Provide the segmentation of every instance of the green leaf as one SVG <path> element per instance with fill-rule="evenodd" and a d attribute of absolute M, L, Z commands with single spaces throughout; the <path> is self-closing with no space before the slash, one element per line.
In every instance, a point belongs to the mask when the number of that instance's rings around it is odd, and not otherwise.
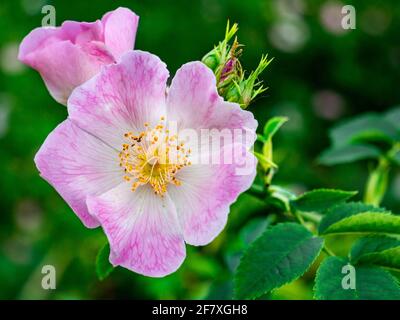
<path fill-rule="evenodd" d="M 239 232 L 232 241 L 230 241 L 228 246 L 225 252 L 224 256 L 226 263 L 231 271 L 235 271 L 246 248 L 264 232 L 268 226 L 272 224 L 276 219 L 276 215 L 271 214 L 266 217 L 260 217 L 254 218 L 245 224 L 245 225 Z"/>
<path fill-rule="evenodd" d="M 99 279 L 99 280 L 103 280 L 108 277 L 111 272 L 112 272 L 114 268 L 109 261 L 110 249 L 109 244 L 107 243 L 100 249 L 97 255 L 96 260 L 96 273 Z"/>
<path fill-rule="evenodd" d="M 365 190 L 364 197 L 364 202 L 370 204 L 375 205 L 379 205 L 384 197 L 388 186 L 389 177 L 389 173 L 390 167 L 386 159 L 381 159 L 377 167 L 376 167 L 370 172 Z"/>
<path fill-rule="evenodd" d="M 400 234 L 400 216 L 393 215 L 383 209 L 361 203 L 346 203 L 334 207 L 327 211 L 320 223 L 318 230 L 320 234 L 345 233 L 373 233 L 396 234 Z"/>
<path fill-rule="evenodd" d="M 331 226 L 323 232 L 323 234 L 338 233 L 372 233 L 395 234 L 400 234 L 400 217 L 393 215 L 388 212 L 384 213 L 370 212 L 365 212 L 347 218 L 342 220 Z"/>
<path fill-rule="evenodd" d="M 381 154 L 379 149 L 371 145 L 361 144 L 356 145 L 349 145 L 334 147 L 324 151 L 319 157 L 318 162 L 325 165 L 333 165 L 354 162 L 360 160 L 369 159 L 373 159 L 378 158 Z"/>
<path fill-rule="evenodd" d="M 314 288 L 315 294 L 315 298 L 321 300 L 396 300 L 400 299 L 400 287 L 395 277 L 388 272 L 378 267 L 368 266 L 356 266 L 345 268 L 344 267 L 349 264 L 346 260 L 336 257 L 329 257 L 323 261 L 318 270 L 316 278 L 316 283 Z M 347 284 L 352 272 L 354 272 L 355 284 L 355 288 L 342 286 Z"/>
<path fill-rule="evenodd" d="M 229 280 L 225 280 L 227 281 L 220 281 L 214 282 L 212 283 L 207 296 L 206 295 L 205 300 L 232 300 L 233 292 L 233 281 Z"/>
<path fill-rule="evenodd" d="M 392 161 L 397 165 L 400 166 L 400 151 L 398 152 L 392 157 Z"/>
<path fill-rule="evenodd" d="M 400 240 L 393 238 L 385 236 L 371 236 L 359 239 L 353 246 L 351 250 L 350 256 L 351 262 L 357 264 L 372 264 L 392 269 L 396 269 L 400 270 Z"/>
<path fill-rule="evenodd" d="M 396 106 L 385 113 L 385 119 L 393 125 L 399 132 L 400 130 L 400 106 Z"/>
<path fill-rule="evenodd" d="M 243 245 L 247 246 L 248 245 L 257 239 L 266 229 L 272 223 L 276 220 L 276 216 L 271 214 L 266 217 L 258 217 L 254 218 L 247 223 L 246 224 L 239 232 L 239 238 L 243 244 Z"/>
<path fill-rule="evenodd" d="M 267 170 L 272 167 L 272 168 L 276 168 L 278 166 L 269 159 L 262 154 L 259 153 L 254 151 L 253 153 L 256 157 L 260 164 L 263 168 L 265 170 Z"/>
<path fill-rule="evenodd" d="M 316 211 L 318 212 L 323 211 L 333 206 L 345 201 L 350 198 L 357 194 L 357 192 L 349 191 L 336 190 L 332 189 L 315 189 L 317 190 L 310 191 L 303 194 L 296 199 L 291 201 L 292 206 L 297 210 L 302 211 Z"/>
<path fill-rule="evenodd" d="M 266 142 L 266 140 L 263 135 L 259 134 L 257 134 L 257 141 L 264 143 Z"/>
<path fill-rule="evenodd" d="M 386 210 L 382 208 L 378 208 L 378 207 L 360 202 L 352 202 L 348 203 L 343 203 L 335 206 L 331 208 L 326 211 L 323 218 L 320 223 L 319 228 L 320 233 L 324 232 L 328 227 L 344 219 L 357 214 L 365 212 L 385 212 Z"/>
<path fill-rule="evenodd" d="M 330 134 L 332 142 L 334 146 L 341 146 L 354 143 L 355 142 L 368 142 L 385 141 L 391 143 L 399 139 L 399 135 L 395 127 L 381 115 L 373 113 L 365 114 L 347 121 L 339 125 L 332 129 Z"/>
<path fill-rule="evenodd" d="M 296 279 L 304 274 L 319 254 L 323 245 L 323 239 L 316 237 L 304 227 L 298 224 L 292 223 L 282 223 L 266 230 L 248 249 L 243 256 L 241 260 L 235 276 L 235 289 L 236 297 L 242 299 L 253 299 Z"/>
<path fill-rule="evenodd" d="M 263 130 L 263 134 L 266 141 L 267 140 L 271 139 L 274 135 L 280 128 L 284 123 L 288 121 L 288 118 L 284 117 L 272 117 L 265 125 Z"/>

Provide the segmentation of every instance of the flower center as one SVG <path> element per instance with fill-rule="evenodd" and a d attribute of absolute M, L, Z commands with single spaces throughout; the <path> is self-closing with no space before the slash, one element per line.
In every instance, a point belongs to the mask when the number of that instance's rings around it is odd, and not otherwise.
<path fill-rule="evenodd" d="M 122 146 L 122 150 L 119 154 L 120 165 L 123 169 L 125 173 L 124 180 L 132 184 L 132 192 L 142 185 L 149 184 L 157 195 L 163 196 L 166 191 L 169 183 L 179 186 L 182 182 L 176 178 L 177 172 L 186 166 L 190 165 L 189 157 L 191 150 L 185 148 L 184 143 L 179 141 L 177 135 L 171 135 L 164 122 L 165 118 L 161 116 L 159 124 L 152 128 L 146 123 L 144 124 L 145 130 L 135 135 L 131 132 L 124 133 L 125 142 Z"/>

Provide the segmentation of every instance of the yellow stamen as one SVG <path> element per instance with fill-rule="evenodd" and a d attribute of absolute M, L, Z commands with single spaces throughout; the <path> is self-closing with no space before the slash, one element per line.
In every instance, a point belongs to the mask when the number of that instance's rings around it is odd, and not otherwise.
<path fill-rule="evenodd" d="M 131 183 L 131 190 L 135 191 L 139 186 L 149 184 L 157 195 L 163 196 L 167 191 L 168 184 L 172 183 L 177 186 L 181 186 L 182 182 L 176 178 L 176 174 L 183 168 L 191 164 L 188 160 L 190 149 L 185 152 L 184 143 L 178 140 L 177 135 L 171 135 L 168 129 L 161 123 L 151 128 L 148 122 L 144 123 L 145 130 L 134 135 L 131 131 L 124 134 L 125 139 L 129 142 L 122 145 L 122 150 L 119 154 L 119 163 L 125 173 L 124 180 Z M 159 121 L 164 121 L 166 117 L 161 117 Z"/>

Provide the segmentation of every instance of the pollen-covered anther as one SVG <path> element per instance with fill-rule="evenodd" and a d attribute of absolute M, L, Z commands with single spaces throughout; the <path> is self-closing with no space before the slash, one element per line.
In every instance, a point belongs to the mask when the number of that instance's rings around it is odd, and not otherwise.
<path fill-rule="evenodd" d="M 124 178 L 125 181 L 131 183 L 131 190 L 135 191 L 139 186 L 149 184 L 157 195 L 163 196 L 167 191 L 168 184 L 179 186 L 183 183 L 175 177 L 179 170 L 191 164 L 189 157 L 191 150 L 184 148 L 184 143 L 178 140 L 177 135 L 171 135 L 165 124 L 165 117 L 161 117 L 159 123 L 152 128 L 148 122 L 143 124 L 144 130 L 135 134 L 132 132 L 128 132 L 123 135 L 126 142 L 122 144 L 122 149 L 119 155 L 119 163 L 125 173 Z"/>

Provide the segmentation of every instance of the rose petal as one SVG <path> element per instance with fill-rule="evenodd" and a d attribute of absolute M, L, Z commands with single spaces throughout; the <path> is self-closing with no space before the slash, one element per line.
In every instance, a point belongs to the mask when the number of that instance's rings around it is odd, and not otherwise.
<path fill-rule="evenodd" d="M 85 132 L 72 123 L 70 120 L 66 120 L 57 127 L 47 138 L 35 157 L 35 163 L 40 172 L 42 177 L 52 185 L 71 207 L 86 226 L 91 228 L 99 225 L 96 219 L 89 214 L 86 204 L 86 196 L 101 194 L 113 188 L 123 181 L 123 172 L 119 166 L 118 157 L 118 153 L 114 150 L 93 136 Z"/>
<path fill-rule="evenodd" d="M 119 8 L 104 15 L 101 21 L 89 22 L 66 21 L 59 27 L 44 27 L 35 29 L 24 38 L 21 44 L 18 56 L 19 60 L 35 69 L 41 74 L 50 93 L 59 103 L 66 105 L 72 90 L 99 72 L 102 66 L 113 63 L 121 58 L 122 54 L 133 49 L 139 17 L 127 8 Z"/>
<path fill-rule="evenodd" d="M 113 265 L 119 265 L 146 276 L 161 277 L 171 273 L 178 269 L 185 257 L 185 247 L 180 227 L 177 219 L 175 207 L 168 197 L 161 198 L 155 194 L 149 186 L 139 187 L 134 193 L 130 189 L 130 185 L 126 183 L 120 185 L 114 189 L 100 196 L 94 197 L 88 197 L 87 203 L 90 213 L 98 218 L 109 240 L 111 249 L 110 260 Z"/>
<path fill-rule="evenodd" d="M 251 186 L 256 174 L 256 160 L 252 154 L 247 151 L 243 145 L 232 145 L 230 146 L 225 146 L 221 151 L 219 160 L 220 164 L 197 164 L 183 168 L 177 175 L 177 179 L 183 183 L 179 186 L 171 185 L 168 186 L 168 193 L 175 204 L 182 227 L 185 241 L 192 245 L 205 245 L 211 242 L 222 230 L 226 223 L 230 205 L 236 201 L 237 197 Z M 224 159 L 225 153 L 232 153 L 231 163 L 224 163 Z"/>
<path fill-rule="evenodd" d="M 104 28 L 101 22 L 98 20 L 94 22 L 87 22 L 67 21 L 63 22 L 60 28 L 56 28 L 58 29 L 57 36 L 60 40 L 69 40 L 74 44 L 83 45 L 88 42 L 95 41 L 104 41 Z"/>
<path fill-rule="evenodd" d="M 68 40 L 55 42 L 43 47 L 43 49 L 34 51 L 28 54 L 22 54 L 19 58 L 25 63 L 40 72 L 50 93 L 57 102 L 65 104 L 73 89 L 94 75 L 98 73 L 104 62 L 111 63 L 110 56 L 106 51 L 97 50 L 94 55 L 89 55 L 84 49 L 74 45 Z M 34 42 L 39 42 L 39 39 L 35 39 Z M 25 48 L 21 52 L 25 53 Z M 26 41 L 30 41 L 28 38 Z"/>
<path fill-rule="evenodd" d="M 58 28 L 54 27 L 48 27 L 44 28 L 37 28 L 33 30 L 25 37 L 21 43 L 19 48 L 18 59 L 23 62 L 29 65 L 29 61 L 27 58 L 28 55 L 37 50 L 43 48 L 46 43 L 58 40 L 57 34 L 59 33 Z"/>
<path fill-rule="evenodd" d="M 70 118 L 82 128 L 105 141 L 116 148 L 121 148 L 124 133 L 131 131 L 142 131 L 146 122 L 158 122 L 161 115 L 165 115 L 165 92 L 168 73 L 166 66 L 157 56 L 141 51 L 133 51 L 124 55 L 120 63 L 104 67 L 100 73 L 76 89 L 72 94 L 68 102 L 68 110 Z"/>
<path fill-rule="evenodd" d="M 104 15 L 102 19 L 102 22 L 104 26 L 104 41 L 106 45 L 112 53 L 116 60 L 119 60 L 124 53 L 134 48 L 135 41 L 139 18 L 137 15 L 130 10 L 126 8 L 121 7 Z"/>

